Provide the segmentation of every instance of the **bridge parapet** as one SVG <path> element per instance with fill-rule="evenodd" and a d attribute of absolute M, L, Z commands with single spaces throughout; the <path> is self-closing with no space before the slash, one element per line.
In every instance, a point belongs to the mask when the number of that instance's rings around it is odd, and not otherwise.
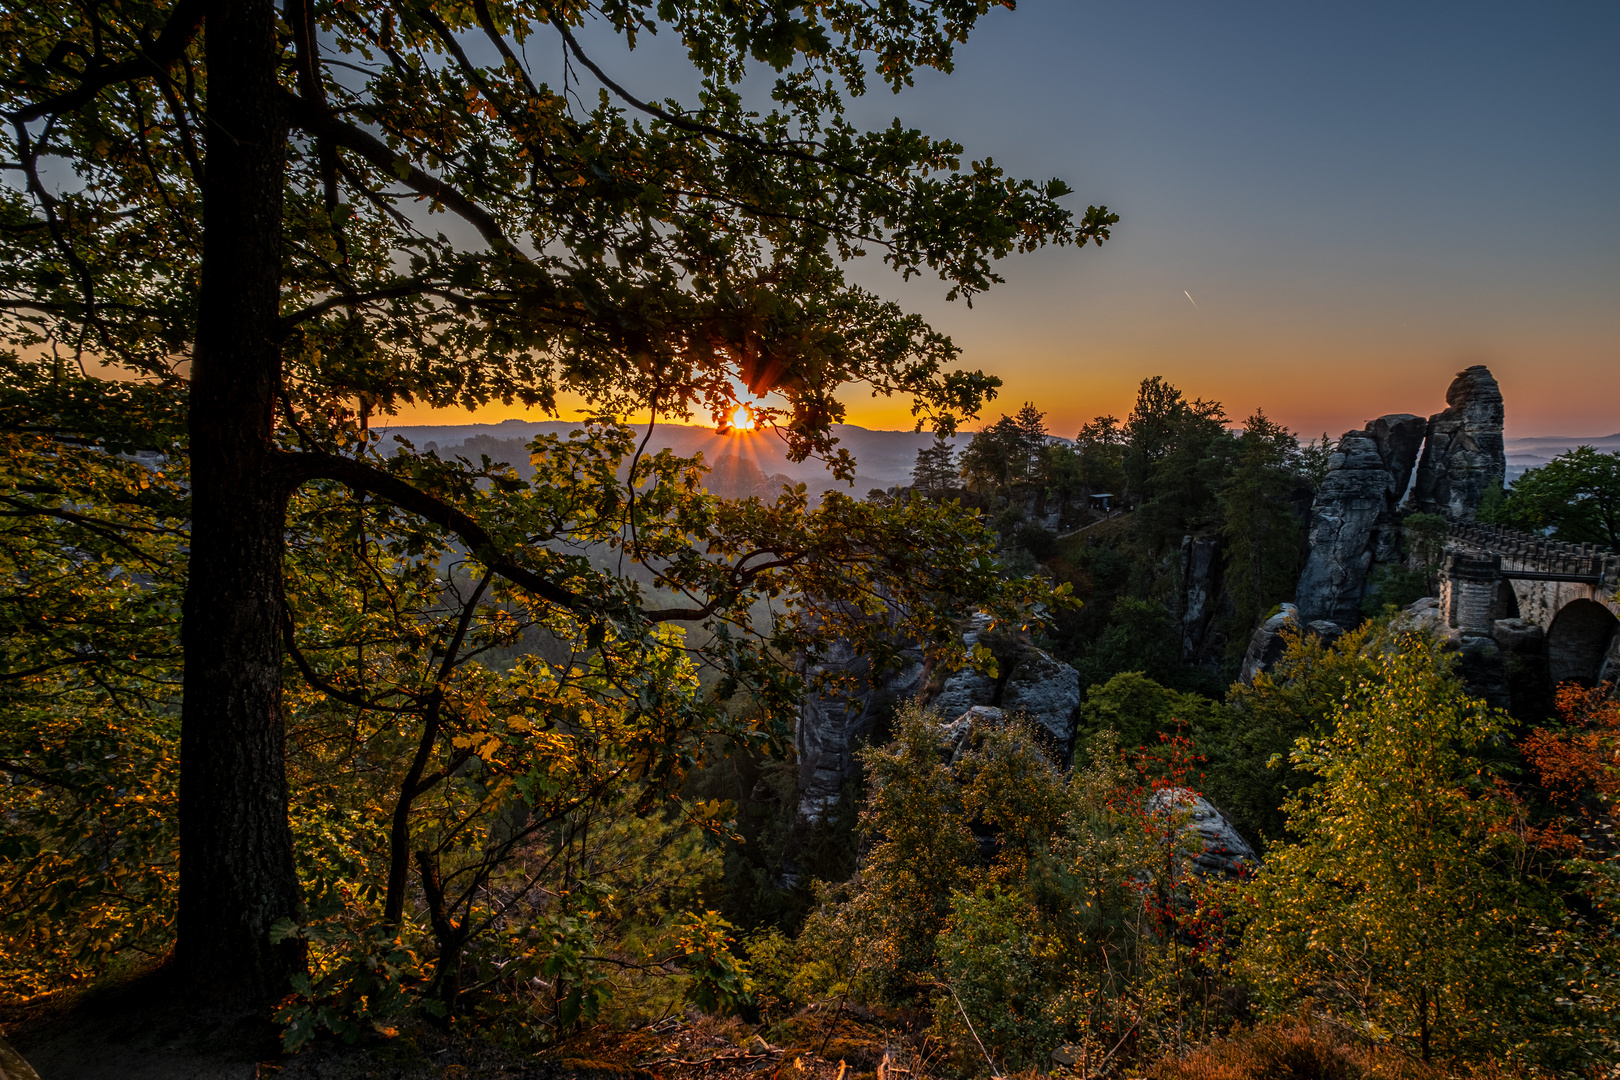
<path fill-rule="evenodd" d="M 1588 583 L 1611 594 L 1620 589 L 1620 554 L 1600 545 L 1568 543 L 1499 525 L 1468 522 L 1451 525 L 1448 547 L 1464 551 L 1492 555 L 1500 558 L 1503 576 L 1532 580 L 1554 580 Z"/>

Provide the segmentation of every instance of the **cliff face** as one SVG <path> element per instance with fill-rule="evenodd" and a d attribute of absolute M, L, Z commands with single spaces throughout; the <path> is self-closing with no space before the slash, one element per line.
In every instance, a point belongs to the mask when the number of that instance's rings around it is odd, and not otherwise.
<path fill-rule="evenodd" d="M 1498 384 L 1485 366 L 1473 366 L 1458 374 L 1446 393 L 1447 408 L 1427 419 L 1405 413 L 1384 416 L 1341 438 L 1311 512 L 1310 551 L 1296 594 L 1300 621 L 1326 620 L 1347 627 L 1362 619 L 1361 604 L 1373 566 L 1401 561 L 1399 516 L 1405 509 L 1436 513 L 1453 522 L 1473 521 L 1486 491 L 1501 484 L 1506 467 L 1503 437 L 1504 403 Z"/>
<path fill-rule="evenodd" d="M 920 650 L 907 650 L 902 666 L 871 685 L 869 659 L 840 639 L 819 664 L 804 668 L 807 677 L 842 676 L 847 680 L 843 686 L 830 686 L 823 692 L 807 694 L 801 701 L 795 732 L 795 745 L 799 766 L 799 816 L 815 822 L 839 801 L 843 784 L 858 772 L 853 754 L 862 739 L 870 735 L 879 717 L 897 701 L 914 695 L 923 688 L 926 672 Z"/>
<path fill-rule="evenodd" d="M 1423 418 L 1412 414 L 1391 414 L 1370 422 L 1364 429 L 1345 433 L 1329 461 L 1329 470 L 1312 508 L 1309 534 L 1310 552 L 1296 592 L 1301 621 L 1327 620 L 1345 625 L 1360 620 L 1360 605 L 1373 561 L 1392 561 L 1399 557 L 1397 508 L 1406 491 L 1426 428 Z"/>
<path fill-rule="evenodd" d="M 1418 510 L 1438 514 L 1453 522 L 1473 521 L 1483 496 L 1488 489 L 1502 485 L 1506 466 L 1503 432 L 1505 408 L 1500 388 L 1486 367 L 1477 364 L 1459 373 L 1446 394 L 1448 408 L 1430 417 L 1414 500 Z"/>
<path fill-rule="evenodd" d="M 817 665 L 803 668 L 807 677 L 842 676 L 845 682 L 803 697 L 794 734 L 799 766 L 799 817 L 813 822 L 822 819 L 839 800 L 843 784 L 858 773 L 854 753 L 861 741 L 870 736 L 879 718 L 901 701 L 928 692 L 928 673 L 919 650 L 906 650 L 902 665 L 872 685 L 869 660 L 840 640 Z M 1068 754 L 1073 738 L 1075 713 L 1082 697 L 1078 671 L 1043 651 L 1015 638 L 988 635 L 988 619 L 978 618 L 961 638 L 966 651 L 983 641 L 995 654 L 1000 678 L 967 667 L 945 676 L 926 703 L 938 716 L 954 718 L 985 706 L 1028 717 L 1043 729 L 1050 748 L 1059 756 Z"/>

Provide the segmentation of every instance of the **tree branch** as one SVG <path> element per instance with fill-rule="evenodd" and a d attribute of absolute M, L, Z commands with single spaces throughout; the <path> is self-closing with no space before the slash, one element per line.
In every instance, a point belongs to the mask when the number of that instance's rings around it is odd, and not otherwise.
<path fill-rule="evenodd" d="M 20 124 L 74 110 L 88 103 L 102 90 L 111 85 L 148 75 L 161 76 L 182 54 L 190 44 L 204 20 L 207 0 L 178 0 L 163 31 L 149 50 L 119 63 L 87 70 L 80 84 L 73 89 L 10 114 L 10 119 Z"/>
<path fill-rule="evenodd" d="M 280 469 L 292 488 L 312 479 L 330 479 L 356 491 L 378 496 L 457 535 L 468 547 L 471 555 L 495 573 L 547 601 L 577 612 L 589 609 L 589 601 L 513 561 L 508 555 L 500 550 L 486 529 L 463 511 L 393 475 L 356 459 L 312 451 L 280 454 Z"/>
<path fill-rule="evenodd" d="M 490 246 L 501 253 L 528 261 L 506 236 L 493 216 L 450 184 L 419 169 L 405 156 L 394 151 L 378 138 L 363 129 L 344 122 L 316 104 L 283 90 L 280 94 L 290 123 L 310 134 L 357 153 L 376 167 L 398 178 L 412 190 L 441 204 L 460 216 L 475 228 Z"/>
<path fill-rule="evenodd" d="M 312 479 L 329 479 L 356 491 L 374 495 L 453 533 L 466 545 L 471 555 L 494 573 L 546 601 L 587 616 L 605 605 L 566 589 L 522 565 L 500 549 L 488 531 L 469 514 L 397 477 L 357 459 L 312 451 L 279 454 L 279 471 L 290 489 Z M 635 616 L 652 623 L 699 621 L 717 612 L 763 570 L 779 564 L 770 562 L 732 575 L 732 583 L 724 595 L 692 607 L 639 610 Z M 803 556 L 794 556 L 792 561 L 802 561 Z"/>

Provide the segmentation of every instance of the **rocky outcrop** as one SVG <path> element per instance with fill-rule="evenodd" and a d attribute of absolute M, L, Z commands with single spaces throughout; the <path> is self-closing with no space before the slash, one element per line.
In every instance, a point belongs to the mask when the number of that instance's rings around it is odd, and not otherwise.
<path fill-rule="evenodd" d="M 1181 657 L 1183 663 L 1196 664 L 1203 661 L 1212 644 L 1210 631 L 1217 620 L 1218 604 L 1221 595 L 1219 545 L 1215 539 L 1195 538 L 1190 535 L 1183 538 L 1180 563 L 1182 586 L 1182 634 Z"/>
<path fill-rule="evenodd" d="M 1288 628 L 1299 625 L 1297 607 L 1292 604 L 1282 604 L 1282 611 L 1266 620 L 1253 633 L 1240 670 L 1240 681 L 1251 684 L 1258 674 L 1270 671 L 1282 657 L 1286 648 L 1286 641 L 1282 633 Z"/>
<path fill-rule="evenodd" d="M 1040 725 L 1059 748 L 1066 751 L 1074 733 L 1075 714 L 1082 699 L 1078 671 L 1068 664 L 1057 660 L 1039 649 L 1030 648 L 1024 651 L 1002 689 L 997 703 L 1005 711 L 1026 716 Z"/>
<path fill-rule="evenodd" d="M 940 726 L 941 757 L 945 764 L 953 766 L 960 764 L 965 755 L 971 750 L 973 743 L 972 736 L 976 730 L 999 727 L 1005 722 L 1006 715 L 1001 709 L 991 706 L 974 706 L 953 720 Z"/>
<path fill-rule="evenodd" d="M 948 675 L 928 701 L 931 709 L 940 716 L 957 717 L 976 706 L 992 705 L 996 700 L 1000 690 L 996 679 L 986 672 L 967 667 Z M 962 638 L 965 650 L 970 651 L 987 637 L 990 620 L 981 616 L 975 618 Z"/>
<path fill-rule="evenodd" d="M 879 717 L 903 699 L 922 696 L 928 708 L 941 717 L 1011 713 L 1027 717 L 1043 730 L 1051 748 L 1060 758 L 1070 752 L 1076 715 L 1082 696 L 1077 670 L 1022 640 L 989 632 L 989 618 L 978 617 L 961 637 L 966 652 L 982 643 L 992 650 L 996 663 L 997 675 L 966 667 L 949 675 L 929 694 L 926 670 L 920 650 L 906 650 L 902 666 L 871 686 L 869 661 L 840 640 L 818 664 L 803 669 L 806 678 L 825 687 L 802 699 L 794 735 L 799 765 L 799 816 L 814 823 L 838 802 L 843 785 L 857 774 L 854 750 L 872 731 Z"/>
<path fill-rule="evenodd" d="M 996 660 L 997 677 L 968 667 L 948 675 L 924 703 L 940 717 L 959 717 L 978 707 L 995 706 L 1006 712 L 1024 715 L 1045 730 L 1058 754 L 1067 755 L 1074 735 L 1075 715 L 1082 698 L 1078 671 L 1025 641 L 1010 636 L 989 634 L 989 619 L 977 618 L 962 638 L 966 651 L 982 644 L 990 649 Z"/>
<path fill-rule="evenodd" d="M 1287 641 L 1285 631 L 1297 628 L 1302 632 L 1318 637 L 1329 643 L 1344 632 L 1343 627 L 1323 619 L 1300 625 L 1297 606 L 1283 603 L 1281 612 L 1268 619 L 1253 633 L 1240 670 L 1240 681 L 1251 684 L 1261 672 L 1270 672 L 1286 651 Z"/>
<path fill-rule="evenodd" d="M 1444 606 L 1438 598 L 1424 597 L 1405 608 L 1395 623 L 1397 629 L 1431 633 L 1443 639 L 1447 649 L 1458 652 L 1457 669 L 1469 693 L 1504 711 L 1514 711 L 1516 684 L 1521 687 L 1519 696 L 1540 695 L 1545 679 L 1544 632 L 1516 618 L 1499 619 L 1490 624 L 1489 633 L 1451 626 Z"/>
<path fill-rule="evenodd" d="M 913 696 L 923 688 L 926 671 L 920 651 L 907 649 L 900 668 L 882 677 L 876 686 L 871 685 L 869 660 L 843 641 L 836 642 L 819 663 L 803 668 L 806 679 L 818 682 L 825 688 L 802 698 L 794 734 L 799 768 L 799 816 L 817 822 L 839 799 L 844 783 L 856 775 L 855 749 L 871 732 L 879 716 L 901 699 Z"/>
<path fill-rule="evenodd" d="M 4 1039 L 0 1037 L 0 1080 L 39 1080 L 38 1074 L 21 1055 L 14 1050 Z"/>
<path fill-rule="evenodd" d="M 1424 420 L 1412 414 L 1393 414 L 1371 421 L 1364 429 L 1345 433 L 1330 458 L 1328 472 L 1312 508 L 1309 533 L 1310 551 L 1295 595 L 1302 621 L 1325 620 L 1349 626 L 1361 619 L 1361 604 L 1371 567 L 1375 561 L 1393 562 L 1399 558 L 1399 529 L 1396 511 L 1407 489 L 1424 434 Z"/>
<path fill-rule="evenodd" d="M 1503 436 L 1504 400 L 1497 382 L 1485 366 L 1475 365 L 1458 374 L 1446 394 L 1448 408 L 1430 417 L 1413 500 L 1418 510 L 1439 514 L 1454 523 L 1474 520 L 1485 492 L 1502 484 L 1506 467 Z"/>
<path fill-rule="evenodd" d="M 1172 787 L 1155 792 L 1148 802 L 1148 811 L 1156 816 L 1170 817 L 1176 822 L 1178 839 L 1185 854 L 1185 868 L 1201 877 L 1217 875 L 1233 878 L 1254 874 L 1263 866 L 1254 850 L 1219 809 L 1202 796 L 1186 788 Z"/>

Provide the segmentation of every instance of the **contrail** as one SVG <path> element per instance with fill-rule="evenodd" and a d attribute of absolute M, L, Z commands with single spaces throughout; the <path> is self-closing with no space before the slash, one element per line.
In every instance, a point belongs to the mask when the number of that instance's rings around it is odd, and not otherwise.
<path fill-rule="evenodd" d="M 1184 295 L 1186 295 L 1189 300 L 1197 310 L 1201 310 L 1193 299 L 1188 291 L 1184 289 Z"/>

